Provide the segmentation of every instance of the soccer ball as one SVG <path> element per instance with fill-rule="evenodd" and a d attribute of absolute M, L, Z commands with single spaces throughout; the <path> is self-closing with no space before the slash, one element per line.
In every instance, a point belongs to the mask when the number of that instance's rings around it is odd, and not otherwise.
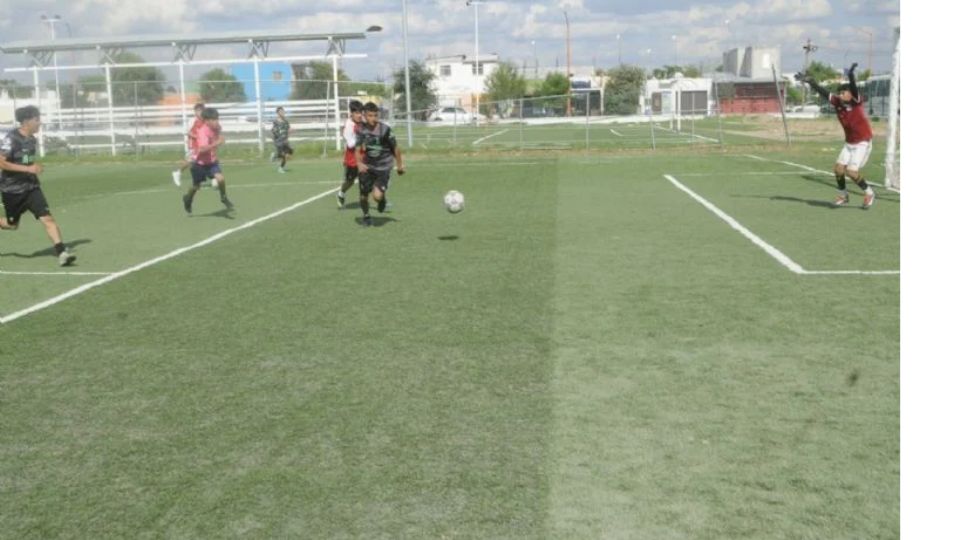
<path fill-rule="evenodd" d="M 463 194 L 455 190 L 451 190 L 444 195 L 443 203 L 448 212 L 453 213 L 458 213 L 464 210 L 465 204 L 465 199 Z"/>

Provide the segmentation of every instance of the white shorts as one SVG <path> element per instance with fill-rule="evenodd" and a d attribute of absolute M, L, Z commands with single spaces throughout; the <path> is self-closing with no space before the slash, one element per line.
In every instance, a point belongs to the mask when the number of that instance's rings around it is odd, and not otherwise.
<path fill-rule="evenodd" d="M 837 163 L 844 166 L 849 170 L 860 171 L 866 164 L 872 150 L 872 141 L 866 141 L 855 144 L 845 144 L 837 159 Z"/>

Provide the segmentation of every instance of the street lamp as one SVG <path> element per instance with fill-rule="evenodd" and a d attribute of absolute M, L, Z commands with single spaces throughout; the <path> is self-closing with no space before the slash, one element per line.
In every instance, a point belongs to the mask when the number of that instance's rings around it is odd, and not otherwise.
<path fill-rule="evenodd" d="M 407 20 L 407 5 L 406 0 L 402 0 L 402 26 L 403 38 L 404 60 L 405 82 L 404 92 L 405 96 L 407 119 L 407 131 L 408 147 L 413 147 L 412 120 L 411 99 L 412 90 L 410 86 L 409 63 L 407 29 L 408 25 Z"/>
<path fill-rule="evenodd" d="M 622 59 L 622 37 L 620 33 L 616 34 L 616 35 L 618 46 L 618 66 L 623 64 Z"/>
<path fill-rule="evenodd" d="M 57 115 L 59 128 L 62 129 L 62 120 L 60 112 L 61 103 L 59 77 L 56 51 L 54 51 L 53 56 L 55 79 L 55 85 L 57 100 Z M 56 40 L 55 28 L 55 24 L 61 22 L 66 22 L 58 15 L 54 15 L 50 17 L 42 13 L 41 17 L 41 21 L 49 25 L 51 34 L 51 41 Z M 37 95 L 38 106 L 40 103 L 41 96 Z"/>
<path fill-rule="evenodd" d="M 531 44 L 533 47 L 534 58 L 535 70 L 535 80 L 538 80 L 538 72 L 539 64 L 536 47 L 536 41 L 532 39 Z"/>
<path fill-rule="evenodd" d="M 678 61 L 679 52 L 678 54 L 679 48 L 679 42 L 678 37 L 677 35 L 673 35 L 672 34 L 671 39 L 674 43 L 675 55 L 675 61 L 674 65 L 679 66 L 679 59 Z"/>
<path fill-rule="evenodd" d="M 568 117 L 572 116 L 572 84 L 571 57 L 570 34 L 570 28 L 569 19 L 566 11 L 564 9 L 563 13 L 566 27 L 566 38 L 567 60 L 567 80 L 568 84 L 567 97 L 567 103 L 566 112 Z"/>
<path fill-rule="evenodd" d="M 864 33 L 868 35 L 870 40 L 869 44 L 868 63 L 868 71 L 872 72 L 873 45 L 873 34 L 872 32 L 858 27 L 854 27 L 854 29 L 860 32 Z"/>
<path fill-rule="evenodd" d="M 486 3 L 480 0 L 466 0 L 466 6 L 474 6 L 475 16 L 475 56 L 474 77 L 481 77 L 479 55 L 479 5 L 484 3 Z M 479 126 L 479 103 L 481 88 L 477 88 L 475 92 L 476 98 L 476 102 L 474 114 L 475 115 L 476 125 Z"/>

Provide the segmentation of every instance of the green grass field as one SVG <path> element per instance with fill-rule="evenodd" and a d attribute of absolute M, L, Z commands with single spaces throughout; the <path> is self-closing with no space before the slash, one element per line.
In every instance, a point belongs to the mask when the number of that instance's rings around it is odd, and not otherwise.
<path fill-rule="evenodd" d="M 795 165 L 829 171 L 839 145 L 832 142 L 761 148 L 674 145 L 656 152 L 409 153 L 407 174 L 392 181 L 391 207 L 369 230 L 359 226 L 355 187 L 347 210 L 338 211 L 332 193 L 342 172 L 336 159 L 297 159 L 283 177 L 266 161 L 223 162 L 237 211 L 224 213 L 211 189 L 199 192 L 192 217 L 185 216 L 164 162 L 50 163 L 43 187 L 79 263 L 68 274 L 58 267 L 40 227 L 27 217 L 17 233 L 0 232 L 0 403 L 0 537 L 5 538 L 280 538 L 898 538 L 899 527 L 899 275 L 830 273 L 899 270 L 899 195 L 882 190 L 875 209 L 831 208 L 833 178 Z M 665 177 L 670 176 L 803 269 L 792 271 Z M 458 216 L 445 213 L 439 201 L 449 188 L 465 192 L 468 209 Z M 877 148 L 867 176 L 879 181 L 882 151 Z M 21 316 L 17 314 L 60 295 L 66 299 Z"/>

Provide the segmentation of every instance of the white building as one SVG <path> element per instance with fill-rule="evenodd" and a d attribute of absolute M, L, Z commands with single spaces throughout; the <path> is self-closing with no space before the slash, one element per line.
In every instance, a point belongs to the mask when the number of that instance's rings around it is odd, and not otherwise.
<path fill-rule="evenodd" d="M 434 73 L 433 90 L 438 96 L 440 101 L 439 105 L 444 106 L 460 105 L 469 107 L 475 96 L 484 92 L 486 78 L 497 69 L 500 57 L 496 54 L 480 54 L 479 59 L 479 73 L 475 73 L 477 64 L 473 55 L 456 55 L 432 58 L 428 58 L 425 62 L 427 69 Z"/>
<path fill-rule="evenodd" d="M 705 78 L 687 78 L 678 73 L 673 78 L 664 80 L 650 79 L 646 80 L 643 109 L 645 113 L 657 115 L 673 115 L 680 113 L 687 115 L 704 115 L 714 111 L 713 80 Z"/>
<path fill-rule="evenodd" d="M 764 48 L 752 47 L 731 49 L 723 54 L 723 64 L 724 72 L 738 77 L 755 80 L 772 80 L 772 68 L 776 68 L 778 75 L 782 73 L 781 64 L 781 55 L 779 47 Z"/>

